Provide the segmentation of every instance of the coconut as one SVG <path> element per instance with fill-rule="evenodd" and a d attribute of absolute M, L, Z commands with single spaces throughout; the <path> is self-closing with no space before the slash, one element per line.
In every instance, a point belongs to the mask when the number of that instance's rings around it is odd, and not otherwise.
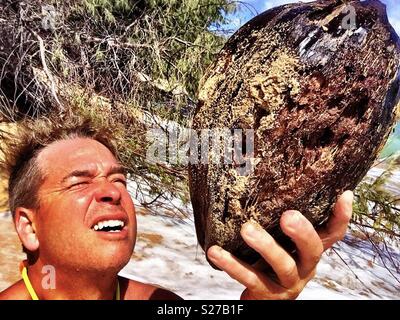
<path fill-rule="evenodd" d="M 217 140 L 229 152 L 217 153 L 215 148 L 208 148 L 202 161 L 192 161 L 189 166 L 190 189 L 198 241 L 205 251 L 215 243 L 248 263 L 254 263 L 260 256 L 245 244 L 240 235 L 241 225 L 249 220 L 256 221 L 290 252 L 294 246 L 283 234 L 279 227 L 280 216 L 287 209 L 299 210 L 319 229 L 327 220 L 339 195 L 346 190 L 354 190 L 376 159 L 395 123 L 397 106 L 400 96 L 400 46 L 398 37 L 388 21 L 385 6 L 377 0 L 359 1 L 326 0 L 308 3 L 288 4 L 264 12 L 247 23 L 230 38 L 202 79 L 198 96 L 199 100 L 193 122 L 195 132 L 205 129 L 215 132 L 235 133 L 228 139 L 222 135 Z M 230 151 L 239 149 L 239 153 Z"/>

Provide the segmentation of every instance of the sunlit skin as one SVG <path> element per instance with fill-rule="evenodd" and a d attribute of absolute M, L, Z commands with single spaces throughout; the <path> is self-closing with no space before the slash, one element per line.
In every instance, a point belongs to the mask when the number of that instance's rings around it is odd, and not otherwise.
<path fill-rule="evenodd" d="M 25 248 L 34 253 L 37 259 L 28 269 L 30 279 L 40 299 L 113 299 L 116 290 L 117 274 L 128 262 L 133 252 L 136 236 L 136 222 L 134 205 L 126 187 L 126 177 L 119 163 L 108 149 L 100 143 L 90 139 L 76 138 L 54 142 L 43 150 L 38 157 L 38 162 L 45 178 L 39 190 L 40 205 L 38 209 L 18 208 L 15 213 L 16 230 Z M 232 277 L 247 287 L 240 298 L 245 299 L 285 299 L 296 298 L 310 279 L 315 275 L 315 268 L 324 250 L 343 237 L 351 215 L 352 193 L 348 190 L 339 199 L 326 229 L 317 233 L 309 221 L 297 211 L 286 211 L 281 218 L 281 229 L 296 243 L 299 254 L 299 262 L 295 260 L 277 244 L 271 236 L 254 223 L 244 223 L 241 233 L 245 241 L 259 253 L 277 274 L 278 280 L 274 280 L 259 267 L 246 265 L 216 245 L 208 250 L 209 259 Z M 122 299 L 175 299 L 179 297 L 169 291 L 135 281 L 119 278 Z M 117 233 L 94 232 L 93 225 L 101 217 L 123 220 L 125 224 L 124 230 Z M 23 282 L 18 282 L 0 294 L 0 299 L 31 299 Z M 42 269 L 46 265 L 53 265 L 56 271 L 56 290 L 43 289 L 41 283 L 43 278 Z"/>
<path fill-rule="evenodd" d="M 68 141 L 61 141 L 56 143 L 50 148 L 41 153 L 38 159 L 45 171 L 45 180 L 39 192 L 40 205 L 39 212 L 35 217 L 33 223 L 40 245 L 40 258 L 50 265 L 62 265 L 66 269 L 78 269 L 96 274 L 101 274 L 108 271 L 117 272 L 128 262 L 134 246 L 136 231 L 136 221 L 133 202 L 126 188 L 126 180 L 123 170 L 106 147 L 99 143 L 90 140 L 86 141 L 82 139 L 75 145 Z M 112 239 L 106 239 L 92 229 L 98 216 L 117 215 L 119 219 L 126 221 L 126 235 L 117 239 L 114 233 Z"/>

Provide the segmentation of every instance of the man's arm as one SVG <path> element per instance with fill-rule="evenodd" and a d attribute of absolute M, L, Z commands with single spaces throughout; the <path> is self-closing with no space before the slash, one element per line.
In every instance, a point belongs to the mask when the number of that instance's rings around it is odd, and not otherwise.
<path fill-rule="evenodd" d="M 256 223 L 248 222 L 242 226 L 241 234 L 246 243 L 260 254 L 275 272 L 277 279 L 238 259 L 218 246 L 211 247 L 208 251 L 208 257 L 217 266 L 246 287 L 240 298 L 245 299 L 295 299 L 314 276 L 316 272 L 316 267 L 321 257 L 322 253 L 344 237 L 352 212 L 353 193 L 347 190 L 339 198 L 334 207 L 334 211 L 325 229 L 317 232 L 312 225 L 300 212 L 292 210 L 284 212 L 280 221 L 281 230 L 294 241 L 299 256 L 297 261 L 288 253 L 263 229 Z"/>

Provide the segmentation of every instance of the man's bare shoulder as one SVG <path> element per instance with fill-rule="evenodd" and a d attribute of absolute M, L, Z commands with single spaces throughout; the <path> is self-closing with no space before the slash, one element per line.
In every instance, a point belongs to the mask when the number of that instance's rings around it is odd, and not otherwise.
<path fill-rule="evenodd" d="M 0 292 L 0 300 L 29 300 L 31 299 L 28 292 L 27 291 L 25 285 L 22 280 L 20 280 L 6 289 L 4 291 Z"/>
<path fill-rule="evenodd" d="M 121 296 L 123 300 L 182 300 L 182 298 L 170 291 L 166 289 L 150 284 L 146 284 L 141 282 L 120 277 L 121 291 Z"/>

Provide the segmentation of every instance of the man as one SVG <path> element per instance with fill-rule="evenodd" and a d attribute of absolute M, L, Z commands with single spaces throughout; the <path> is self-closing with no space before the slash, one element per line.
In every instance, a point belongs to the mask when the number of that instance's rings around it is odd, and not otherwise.
<path fill-rule="evenodd" d="M 55 124 L 50 121 L 25 131 L 16 143 L 9 142 L 5 152 L 7 167 L 10 175 L 9 184 L 10 207 L 18 235 L 27 254 L 27 260 L 23 268 L 23 278 L 0 294 L 1 299 L 179 299 L 176 294 L 156 286 L 118 277 L 118 273 L 129 261 L 135 245 L 136 233 L 135 208 L 126 187 L 126 178 L 114 146 L 109 138 L 109 132 L 101 129 L 95 129 L 87 122 Z M 272 277 L 255 266 L 247 265 L 217 246 L 211 247 L 206 254 L 212 262 L 246 287 L 241 299 L 295 299 L 315 273 L 316 266 L 323 252 L 344 236 L 352 211 L 352 192 L 346 191 L 338 200 L 326 229 L 317 232 L 306 218 L 296 211 L 286 211 L 280 220 L 281 228 L 296 244 L 298 252 L 297 261 L 277 244 L 272 237 L 259 226 L 251 222 L 244 224 L 241 233 L 244 240 L 262 256 L 265 261 L 276 273 Z M 49 266 L 55 270 L 55 288 L 43 285 L 43 272 Z"/>

